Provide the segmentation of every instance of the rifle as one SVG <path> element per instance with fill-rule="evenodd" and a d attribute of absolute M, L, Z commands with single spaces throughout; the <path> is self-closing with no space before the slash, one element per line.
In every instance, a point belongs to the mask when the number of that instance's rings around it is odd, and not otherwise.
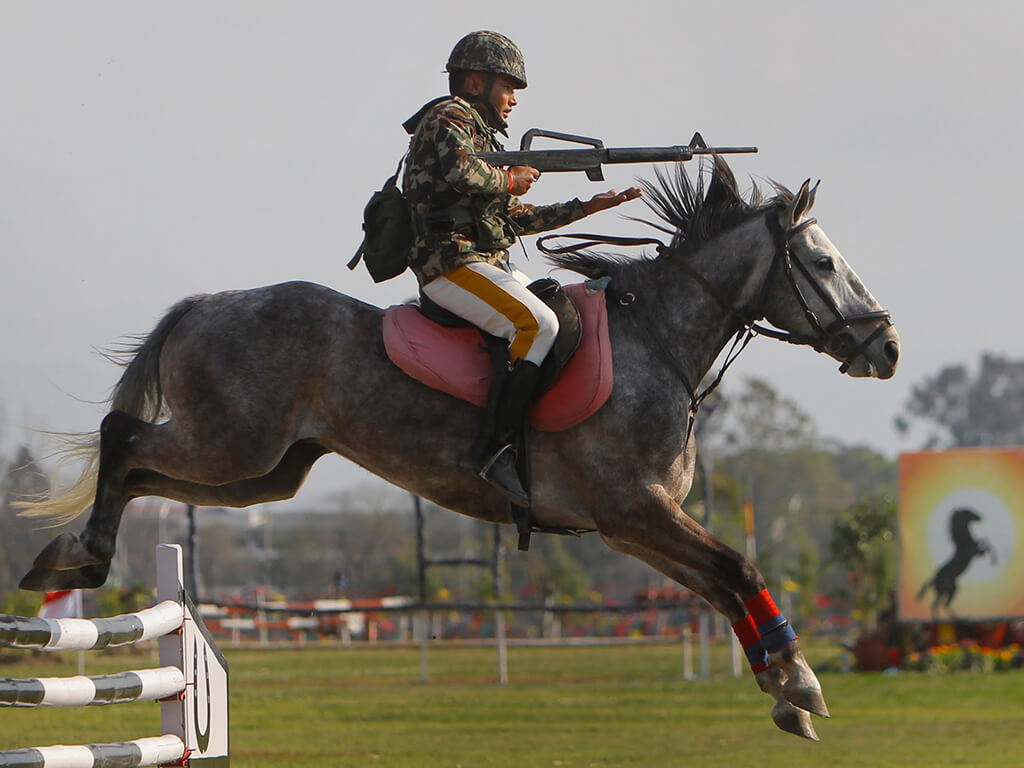
<path fill-rule="evenodd" d="M 584 171 L 590 181 L 604 181 L 602 164 L 656 163 L 661 162 L 686 162 L 695 155 L 757 153 L 758 147 L 708 147 L 699 132 L 694 134 L 689 144 L 669 147 L 605 148 L 602 140 L 534 128 L 526 132 L 522 138 L 520 151 L 487 152 L 474 155 L 493 166 L 530 166 L 542 172 Z M 556 149 L 530 150 L 534 137 L 543 137 L 570 142 L 589 145 L 591 149 Z"/>

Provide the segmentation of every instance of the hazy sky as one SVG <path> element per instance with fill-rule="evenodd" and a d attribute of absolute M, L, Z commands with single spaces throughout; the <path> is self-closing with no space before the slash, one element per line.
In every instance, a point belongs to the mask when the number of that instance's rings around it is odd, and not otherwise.
<path fill-rule="evenodd" d="M 602 137 L 611 146 L 682 144 L 697 129 L 713 144 L 758 144 L 761 154 L 732 161 L 739 178 L 775 179 L 795 189 L 805 177 L 823 179 L 815 210 L 820 223 L 896 322 L 904 343 L 899 373 L 888 383 L 842 377 L 831 358 L 761 339 L 734 366 L 725 387 L 748 375 L 762 376 L 812 414 L 826 436 L 867 443 L 891 456 L 914 445 L 899 442 L 891 424 L 913 385 L 948 362 L 976 362 L 982 350 L 1021 356 L 1018 310 L 1024 271 L 1015 234 L 1024 173 L 1020 3 L 643 2 L 389 3 L 305 2 L 0 2 L 0 452 L 33 437 L 27 428 L 69 431 L 96 429 L 117 370 L 93 352 L 127 334 L 148 332 L 166 308 L 185 295 L 299 279 L 317 281 L 383 307 L 415 292 L 411 275 L 380 286 L 344 267 L 360 239 L 361 210 L 370 193 L 390 174 L 407 141 L 399 123 L 447 87 L 442 68 L 453 43 L 471 29 L 501 30 L 523 49 L 531 82 L 512 117 L 512 142 L 532 126 Z M 583 175 L 545 175 L 527 199 L 543 203 L 628 185 L 650 168 L 607 168 L 608 185 L 591 184 Z M 326 492 L 364 476 L 339 459 L 323 459 L 298 501 L 315 505 Z M 643 234 L 618 214 L 647 211 L 636 203 L 586 221 L 587 231 Z M 538 277 L 549 270 L 536 256 L 524 268 Z"/>

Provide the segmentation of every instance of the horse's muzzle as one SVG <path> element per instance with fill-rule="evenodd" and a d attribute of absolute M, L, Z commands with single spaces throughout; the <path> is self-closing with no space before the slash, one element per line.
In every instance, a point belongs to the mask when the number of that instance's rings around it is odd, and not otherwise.
<path fill-rule="evenodd" d="M 843 357 L 847 360 L 839 370 L 853 377 L 871 377 L 884 380 L 892 378 L 896 371 L 900 354 L 900 341 L 898 333 L 892 325 L 887 323 L 880 328 L 874 329 L 870 336 L 856 348 L 856 352 Z"/>

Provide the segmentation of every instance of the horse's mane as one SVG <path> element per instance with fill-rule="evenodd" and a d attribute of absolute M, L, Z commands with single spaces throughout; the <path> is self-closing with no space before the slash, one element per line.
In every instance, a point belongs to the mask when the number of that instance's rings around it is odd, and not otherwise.
<path fill-rule="evenodd" d="M 682 164 L 677 164 L 674 173 L 655 168 L 656 181 L 640 180 L 645 202 L 663 224 L 637 218 L 631 218 L 673 236 L 667 251 L 676 257 L 688 258 L 711 239 L 748 221 L 770 208 L 786 205 L 792 201 L 793 193 L 782 185 L 771 181 L 776 194 L 766 199 L 756 183 L 745 200 L 730 168 L 721 156 L 715 156 L 712 163 L 702 163 L 695 181 L 691 180 Z M 578 252 L 547 257 L 556 266 L 574 271 L 590 278 L 610 276 L 615 280 L 627 282 L 624 278 L 654 258 L 650 256 L 635 258 L 586 250 Z"/>

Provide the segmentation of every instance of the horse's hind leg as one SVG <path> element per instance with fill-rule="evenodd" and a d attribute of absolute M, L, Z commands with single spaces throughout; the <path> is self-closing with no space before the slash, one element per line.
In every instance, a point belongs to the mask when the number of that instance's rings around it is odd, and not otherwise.
<path fill-rule="evenodd" d="M 216 505 L 234 507 L 242 507 L 292 498 L 304 482 L 313 463 L 329 451 L 315 442 L 302 441 L 291 446 L 274 469 L 262 476 L 219 485 L 207 485 L 175 479 L 150 469 L 135 469 L 128 473 L 124 489 L 125 501 L 144 496 L 158 496 L 188 503 L 205 506 Z"/>
<path fill-rule="evenodd" d="M 720 613 L 728 618 L 743 646 L 755 678 L 762 691 L 775 699 L 771 712 L 772 719 L 780 729 L 811 740 L 818 740 L 810 716 L 806 710 L 796 707 L 785 698 L 784 689 L 785 675 L 781 669 L 770 664 L 754 628 L 752 635 L 749 629 L 750 619 L 742 600 L 733 592 L 717 583 L 706 575 L 671 560 L 644 547 L 605 537 L 605 541 L 611 548 L 637 557 L 672 579 L 702 596 Z"/>
<path fill-rule="evenodd" d="M 123 509 L 130 497 L 125 492 L 129 472 L 143 468 L 166 472 L 169 476 L 189 478 L 188 482 L 213 485 L 262 476 L 273 469 L 281 459 L 282 450 L 269 440 L 232 451 L 211 435 L 187 434 L 171 422 L 155 425 L 115 410 L 106 416 L 101 426 L 100 455 L 96 498 L 92 512 L 81 535 L 62 533 L 42 551 L 20 585 L 25 589 L 92 588 L 104 583 L 116 546 L 117 534 Z"/>
<path fill-rule="evenodd" d="M 780 667 L 787 677 L 783 690 L 786 699 L 799 708 L 827 717 L 828 713 L 818 680 L 804 658 L 795 634 L 770 597 L 763 578 L 754 566 L 741 555 L 714 538 L 695 521 L 687 515 L 662 486 L 655 484 L 646 488 L 641 500 L 624 513 L 620 510 L 597 520 L 599 529 L 604 536 L 645 548 L 698 572 L 736 594 L 753 619 L 753 623 L 774 666 Z"/>
<path fill-rule="evenodd" d="M 19 584 L 24 589 L 41 590 L 64 588 L 94 588 L 102 585 L 105 581 L 115 549 L 117 532 L 123 507 L 121 499 L 126 469 L 126 459 L 132 448 L 154 425 L 117 411 L 108 414 L 102 422 L 100 432 L 100 453 L 96 496 L 90 516 L 81 536 L 70 532 L 60 534 L 44 548 L 34 561 L 34 566 Z"/>

